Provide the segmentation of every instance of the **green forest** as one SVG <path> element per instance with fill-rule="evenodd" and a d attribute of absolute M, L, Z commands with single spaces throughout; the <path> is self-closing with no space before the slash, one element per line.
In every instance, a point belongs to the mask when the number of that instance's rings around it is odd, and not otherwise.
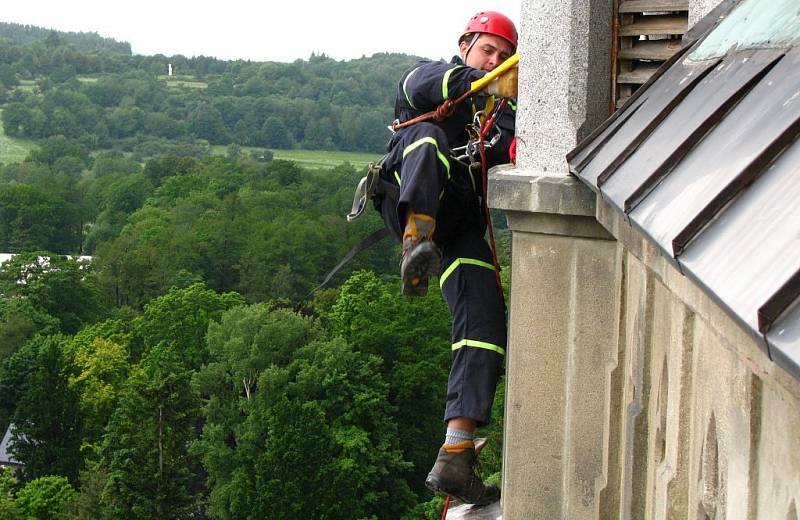
<path fill-rule="evenodd" d="M 174 148 L 177 143 L 193 151 L 204 146 L 235 144 L 248 147 L 327 149 L 381 152 L 388 140 L 396 82 L 402 71 L 417 59 L 403 54 L 379 54 L 355 60 L 338 62 L 321 54 L 291 63 L 236 61 L 224 61 L 208 57 L 130 55 L 130 47 L 117 45 L 98 37 L 95 46 L 84 43 L 93 35 L 44 32 L 46 38 L 30 41 L 30 33 L 12 24 L 0 24 L 0 103 L 4 104 L 2 120 L 8 136 L 39 139 L 60 135 L 78 141 L 91 150 L 113 150 L 134 153 L 138 158 Z M 167 76 L 171 64 L 174 75 Z"/>
<path fill-rule="evenodd" d="M 0 434 L 13 424 L 13 456 L 23 465 L 0 472 L 0 519 L 21 519 L 438 519 L 443 503 L 422 485 L 444 436 L 442 417 L 450 359 L 450 315 L 438 289 L 417 300 L 399 297 L 399 248 L 388 239 L 359 254 L 323 289 L 316 286 L 355 243 L 383 224 L 375 211 L 350 224 L 345 221 L 361 171 L 346 161 L 332 167 L 309 167 L 273 157 L 278 149 L 372 152 L 377 160 L 387 141 L 396 79 L 415 57 L 387 54 L 340 62 L 319 55 L 287 64 L 130 54 L 130 45 L 91 33 L 64 33 L 0 22 L 0 106 L 5 134 L 32 144 L 23 160 L 0 163 L 0 253 L 15 254 L 0 265 Z M 499 482 L 503 396 L 500 388 L 491 427 L 480 433 L 492 440 L 481 456 L 485 475 Z M 508 236 L 501 230 L 501 264 L 508 265 Z M 164 76 L 170 63 L 179 76 Z"/>

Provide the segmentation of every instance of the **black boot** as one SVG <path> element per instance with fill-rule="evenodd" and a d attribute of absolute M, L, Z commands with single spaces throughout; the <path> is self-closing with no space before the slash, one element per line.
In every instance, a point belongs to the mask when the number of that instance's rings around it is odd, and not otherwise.
<path fill-rule="evenodd" d="M 465 441 L 457 444 L 443 446 L 440 450 L 436 461 L 425 482 L 426 486 L 433 491 L 450 495 L 466 504 L 487 505 L 500 499 L 500 491 L 495 485 L 486 485 L 476 473 L 474 468 L 476 459 L 475 449 L 473 441 Z"/>
<path fill-rule="evenodd" d="M 403 238 L 403 246 L 401 268 L 402 294 L 412 296 L 423 296 L 427 293 L 428 279 L 439 273 L 441 254 L 438 247 L 433 243 L 432 238 L 435 227 L 435 221 L 432 217 L 422 214 L 416 214 L 411 212 L 408 217 Z"/>

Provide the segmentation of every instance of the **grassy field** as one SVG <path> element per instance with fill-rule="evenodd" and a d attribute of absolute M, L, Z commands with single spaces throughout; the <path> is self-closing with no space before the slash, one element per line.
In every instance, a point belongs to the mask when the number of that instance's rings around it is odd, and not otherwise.
<path fill-rule="evenodd" d="M 368 163 L 380 159 L 380 154 L 357 152 L 331 151 L 309 150 L 287 150 L 273 149 L 274 159 L 280 159 L 293 161 L 302 166 L 312 168 L 330 168 L 341 164 L 347 162 L 359 169 L 365 168 Z M 216 145 L 212 147 L 213 154 L 222 155 L 227 154 L 227 146 Z M 245 154 L 249 154 L 254 148 L 243 147 L 241 151 Z"/>
<path fill-rule="evenodd" d="M 36 145 L 31 141 L 23 139 L 11 138 L 6 135 L 2 126 L 2 121 L 0 118 L 0 164 L 7 164 L 22 161 L 28 154 L 30 150 L 36 148 Z M 2 116 L 2 109 L 0 109 L 0 116 Z"/>
<path fill-rule="evenodd" d="M 30 93 L 35 91 L 36 85 L 36 80 L 20 80 L 20 84 L 15 88 L 21 91 Z"/>
<path fill-rule="evenodd" d="M 185 76 L 177 75 L 171 76 L 163 75 L 159 75 L 157 79 L 166 81 L 168 87 L 175 88 L 180 88 L 203 89 L 207 88 L 207 83 L 199 80 L 192 76 Z"/>

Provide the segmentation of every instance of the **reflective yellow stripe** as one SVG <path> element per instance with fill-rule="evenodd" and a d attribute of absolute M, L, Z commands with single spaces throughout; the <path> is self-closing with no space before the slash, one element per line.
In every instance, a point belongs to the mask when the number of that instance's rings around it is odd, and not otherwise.
<path fill-rule="evenodd" d="M 473 265 L 477 266 L 484 267 L 493 271 L 496 270 L 492 264 L 480 260 L 469 258 L 458 258 L 446 269 L 440 278 L 440 287 L 442 287 L 447 279 L 458 266 L 464 264 Z"/>
<path fill-rule="evenodd" d="M 401 178 L 397 171 L 395 171 L 394 174 L 395 178 L 397 181 L 398 185 L 401 185 Z"/>
<path fill-rule="evenodd" d="M 505 355 L 505 349 L 499 346 L 489 343 L 475 340 L 465 339 L 453 344 L 452 349 L 454 351 L 464 346 L 479 348 L 485 349 L 497 352 L 501 355 Z"/>
<path fill-rule="evenodd" d="M 439 149 L 437 141 L 432 137 L 424 137 L 412 143 L 406 147 L 403 151 L 403 159 L 410 153 L 420 146 L 424 144 L 432 144 L 436 149 L 437 156 L 444 165 L 446 169 L 448 180 L 450 177 L 450 166 L 449 162 L 446 157 Z"/>
<path fill-rule="evenodd" d="M 515 112 L 517 108 L 517 105 L 509 99 L 507 104 L 510 108 L 511 110 Z"/>
<path fill-rule="evenodd" d="M 408 102 L 411 107 L 416 109 L 409 96 L 407 89 L 407 84 L 410 78 L 418 71 L 420 67 L 417 67 L 408 74 L 405 79 L 403 83 L 403 90 L 405 95 Z"/>
<path fill-rule="evenodd" d="M 450 76 L 452 72 L 461 67 L 462 66 L 458 66 L 451 69 L 447 70 L 443 77 L 442 86 L 442 96 L 444 100 L 448 99 L 449 93 L 448 85 Z"/>

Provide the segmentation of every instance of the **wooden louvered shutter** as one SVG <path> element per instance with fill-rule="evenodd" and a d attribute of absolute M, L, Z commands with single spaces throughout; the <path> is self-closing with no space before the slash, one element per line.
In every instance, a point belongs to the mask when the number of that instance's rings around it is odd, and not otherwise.
<path fill-rule="evenodd" d="M 613 57 L 612 81 L 614 108 L 620 108 L 640 85 L 645 83 L 660 65 L 680 49 L 681 37 L 688 29 L 688 0 L 616 0 L 614 47 L 612 51 Z"/>

